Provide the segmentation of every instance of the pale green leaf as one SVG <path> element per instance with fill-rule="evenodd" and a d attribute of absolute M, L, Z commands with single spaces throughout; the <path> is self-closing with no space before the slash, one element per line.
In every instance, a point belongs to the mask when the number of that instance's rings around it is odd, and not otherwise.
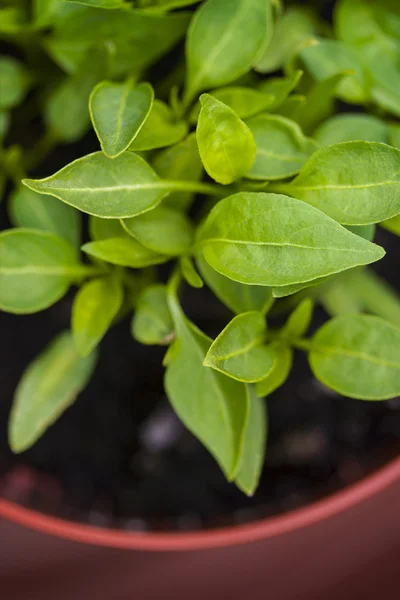
<path fill-rule="evenodd" d="M 196 134 L 201 159 L 208 174 L 220 184 L 229 184 L 240 178 L 249 170 L 253 163 L 256 155 L 256 149 L 253 135 L 247 126 L 236 114 L 233 110 L 208 94 L 204 94 L 200 97 L 201 109 Z"/>
<path fill-rule="evenodd" d="M 159 264 L 167 261 L 169 257 L 158 254 L 141 245 L 138 241 L 132 238 L 117 237 L 87 243 L 82 246 L 82 251 L 96 258 L 116 265 L 134 268 L 141 268 L 152 265 Z"/>
<path fill-rule="evenodd" d="M 21 103 L 27 92 L 29 84 L 29 77 L 25 68 L 22 63 L 13 57 L 9 56 L 0 56 L 0 110 L 10 109 Z"/>
<path fill-rule="evenodd" d="M 183 139 L 186 135 L 188 130 L 187 125 L 184 121 L 176 121 L 170 108 L 166 104 L 159 100 L 155 100 L 153 104 L 150 112 L 142 127 L 130 145 L 130 150 L 135 151 L 143 151 L 155 149 L 173 145 Z"/>
<path fill-rule="evenodd" d="M 193 263 L 192 259 L 188 256 L 182 256 L 180 259 L 180 266 L 181 272 L 183 277 L 189 285 L 195 288 L 202 288 L 204 284 L 202 279 L 198 273 Z"/>
<path fill-rule="evenodd" d="M 265 378 L 274 366 L 274 352 L 265 344 L 266 332 L 266 322 L 262 314 L 258 312 L 248 312 L 235 316 L 214 341 L 208 350 L 203 364 L 239 381 L 246 383 L 252 383 Z"/>
<path fill-rule="evenodd" d="M 301 172 L 292 182 L 284 187 L 284 191 L 317 208 L 344 225 L 365 225 L 379 222 L 400 214 L 400 151 L 385 144 L 374 142 L 355 141 L 338 144 L 320 149 L 311 156 Z"/>
<path fill-rule="evenodd" d="M 16 227 L 23 227 L 42 230 L 50 232 L 63 238 L 77 249 L 80 245 L 81 231 L 81 221 L 79 212 L 54 198 L 39 194 L 23 186 L 19 186 L 13 193 L 10 198 L 9 205 L 9 212 L 12 223 Z"/>
<path fill-rule="evenodd" d="M 228 84 L 247 72 L 256 64 L 264 53 L 271 39 L 273 20 L 271 1 L 267 0 L 207 0 L 196 12 L 189 27 L 186 47 L 187 69 L 187 96 L 192 99 L 197 93 L 203 90 Z"/>
<path fill-rule="evenodd" d="M 122 226 L 121 221 L 114 219 L 107 219 L 96 217 L 91 215 L 89 218 L 89 229 L 90 239 L 93 241 L 98 241 L 107 239 L 111 238 L 122 237 L 126 237 L 128 235 Z"/>
<path fill-rule="evenodd" d="M 306 203 L 278 194 L 252 193 L 242 192 L 224 199 L 213 208 L 200 230 L 198 242 L 202 249 L 206 260 L 215 270 L 228 277 L 242 283 L 253 285 L 282 286 L 306 282 L 360 265 L 374 262 L 384 256 L 383 249 L 351 233 L 330 218 Z"/>
<path fill-rule="evenodd" d="M 55 338 L 45 349 L 28 367 L 23 374 L 15 393 L 9 424 L 9 442 L 12 450 L 17 453 L 22 452 L 34 444 L 37 440 L 60 416 L 75 400 L 77 396 L 87 384 L 91 377 L 95 367 L 97 358 L 95 352 L 84 358 L 77 354 L 72 336 L 69 332 L 64 332 Z"/>
<path fill-rule="evenodd" d="M 277 389 L 283 385 L 288 377 L 292 367 L 293 361 L 293 351 L 287 344 L 278 341 L 272 343 L 270 346 L 274 353 L 275 359 L 274 365 L 272 370 L 267 377 L 256 384 L 256 393 L 258 397 L 265 397 L 270 395 Z"/>
<path fill-rule="evenodd" d="M 246 122 L 254 137 L 256 145 L 256 158 L 250 170 L 246 173 L 246 177 L 258 180 L 271 180 L 287 178 L 299 172 L 308 158 L 317 148 L 313 141 L 305 137 L 297 123 L 281 116 L 263 113 L 250 119 Z"/>
<path fill-rule="evenodd" d="M 75 296 L 72 308 L 72 314 L 71 327 L 74 340 L 78 353 L 82 356 L 87 356 L 99 343 L 104 336 L 118 312 L 123 302 L 123 289 L 121 283 L 114 275 L 102 278 L 94 279 L 83 285 Z"/>
<path fill-rule="evenodd" d="M 230 108 L 242 119 L 246 119 L 266 110 L 275 103 L 275 95 L 264 93 L 256 89 L 242 86 L 231 86 L 210 91 L 210 95 L 226 105 Z M 191 123 L 196 124 L 200 113 L 200 103 L 195 105 L 190 114 L 190 119 Z"/>
<path fill-rule="evenodd" d="M 124 229 L 132 236 L 137 239 L 140 244 L 155 252 L 171 256 L 177 256 L 188 253 L 193 245 L 194 231 L 192 223 L 185 214 L 161 204 L 155 209 L 144 214 L 130 219 L 126 219 L 122 221 Z"/>
<path fill-rule="evenodd" d="M 284 327 L 281 331 L 281 335 L 286 339 L 302 337 L 307 331 L 310 326 L 313 314 L 314 304 L 310 298 L 306 298 L 302 301 L 301 301 L 290 315 Z"/>
<path fill-rule="evenodd" d="M 273 302 L 272 293 L 271 289 L 265 286 L 247 285 L 234 281 L 217 272 L 205 260 L 202 253 L 200 252 L 196 256 L 197 265 L 202 276 L 207 285 L 225 306 L 226 306 L 234 313 L 238 314 L 254 310 L 261 312 L 263 314 L 267 313 Z"/>
<path fill-rule="evenodd" d="M 296 88 L 303 74 L 302 70 L 297 70 L 287 77 L 275 78 L 268 78 L 260 84 L 258 89 L 263 93 L 273 96 L 274 99 L 268 109 L 269 111 L 273 111 L 280 107 L 284 101 L 288 98 L 289 94 Z"/>
<path fill-rule="evenodd" d="M 236 486 L 249 496 L 252 496 L 257 488 L 264 463 L 267 440 L 267 413 L 264 401 L 256 396 L 253 386 L 247 386 L 247 390 L 249 398 L 249 413 L 247 425 L 244 435 L 239 470 L 235 480 Z"/>
<path fill-rule="evenodd" d="M 103 151 L 109 158 L 114 158 L 126 150 L 141 130 L 150 112 L 153 103 L 154 93 L 152 86 L 146 82 L 135 86 L 132 77 L 123 83 L 101 82 L 92 91 L 89 101 L 89 108 L 94 128 L 99 139 Z"/>
<path fill-rule="evenodd" d="M 65 294 L 72 283 L 80 279 L 84 274 L 85 267 L 78 263 L 76 250 L 63 239 L 44 231 L 19 228 L 5 231 L 0 234 L 0 309 L 9 312 L 20 314 L 26 314 L 43 310 L 58 301 Z"/>
<path fill-rule="evenodd" d="M 398 396 L 400 392 L 400 329 L 380 318 L 364 315 L 350 315 L 333 319 L 320 328 L 314 336 L 309 357 L 311 367 L 316 377 L 326 385 L 343 395 L 364 400 L 382 400 Z"/>
<path fill-rule="evenodd" d="M 362 113 L 344 113 L 332 117 L 327 120 L 318 127 L 313 136 L 320 146 L 327 146 L 347 141 L 371 141 L 388 143 L 388 125 L 382 120 L 374 116 Z"/>
<path fill-rule="evenodd" d="M 139 296 L 131 325 L 132 336 L 140 343 L 148 345 L 163 345 L 168 344 L 173 333 L 173 322 L 168 305 L 165 285 L 157 284 L 145 288 Z"/>

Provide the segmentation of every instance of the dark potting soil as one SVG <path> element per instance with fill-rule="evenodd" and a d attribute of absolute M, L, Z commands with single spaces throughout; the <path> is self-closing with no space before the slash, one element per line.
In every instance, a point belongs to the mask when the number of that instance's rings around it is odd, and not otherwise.
<path fill-rule="evenodd" d="M 254 497 L 248 498 L 226 481 L 214 460 L 196 439 L 187 431 L 174 414 L 163 392 L 163 370 L 161 363 L 165 349 L 141 346 L 131 338 L 127 320 L 116 326 L 102 342 L 100 360 L 93 380 L 79 398 L 29 451 L 15 457 L 7 447 L 6 424 L 14 390 L 23 369 L 57 332 L 69 326 L 71 294 L 49 310 L 32 316 L 0 315 L 0 364 L 0 494 L 45 512 L 80 521 L 135 530 L 194 529 L 248 521 L 289 510 L 309 503 L 362 478 L 398 453 L 400 444 L 400 398 L 384 402 L 363 402 L 342 397 L 326 389 L 313 378 L 304 355 L 298 353 L 292 374 L 286 384 L 266 400 L 269 414 L 269 435 L 266 461 L 259 488 Z M 186 291 L 185 308 L 199 326 L 212 335 L 218 333 L 230 318 L 224 307 L 205 290 Z M 377 268 L 385 275 L 394 273 L 399 240 L 389 234 L 381 233 L 379 241 L 390 252 Z M 313 328 L 317 327 L 325 317 L 317 310 Z"/>

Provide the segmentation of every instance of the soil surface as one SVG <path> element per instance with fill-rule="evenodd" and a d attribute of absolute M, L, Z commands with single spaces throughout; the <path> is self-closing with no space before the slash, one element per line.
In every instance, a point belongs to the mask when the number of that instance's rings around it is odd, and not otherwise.
<path fill-rule="evenodd" d="M 267 399 L 269 418 L 269 436 L 266 462 L 259 488 L 254 497 L 248 498 L 227 482 L 212 457 L 176 418 L 163 392 L 163 348 L 143 347 L 131 339 L 128 321 L 121 322 L 102 340 L 100 361 L 93 380 L 77 401 L 30 450 L 14 457 L 7 446 L 6 424 L 14 390 L 23 369 L 56 333 L 69 326 L 72 292 L 48 311 L 29 316 L 0 315 L 0 390 L 0 493 L 6 497 L 46 512 L 75 520 L 135 530 L 195 529 L 249 521 L 302 506 L 357 481 L 398 453 L 400 442 L 400 399 L 383 402 L 363 402 L 341 397 L 325 388 L 314 379 L 302 353 L 297 353 L 292 375 L 284 386 Z M 184 301 L 186 310 L 201 328 L 211 335 L 218 333 L 230 318 L 229 312 L 206 290 L 187 290 Z M 384 276 L 392 273 L 399 244 L 395 237 L 381 232 L 378 240 L 390 252 L 377 267 Z M 312 327 L 318 327 L 326 317 L 318 310 Z"/>

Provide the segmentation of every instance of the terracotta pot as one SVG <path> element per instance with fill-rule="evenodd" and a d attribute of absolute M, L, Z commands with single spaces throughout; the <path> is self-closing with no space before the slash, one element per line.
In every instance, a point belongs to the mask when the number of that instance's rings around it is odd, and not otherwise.
<path fill-rule="evenodd" d="M 400 497 L 400 458 L 365 480 L 325 500 L 288 514 L 249 525 L 222 530 L 197 533 L 154 534 L 128 533 L 74 524 L 39 514 L 4 500 L 0 502 L 0 517 L 18 522 L 18 526 L 7 521 L 0 521 L 0 579 L 3 598 L 17 600 L 65 600 L 95 597 L 99 600 L 127 600 L 134 597 L 140 600 L 155 600 L 170 597 L 198 600 L 208 597 L 212 600 L 221 598 L 263 600 L 267 597 L 277 600 L 351 599 L 376 600 L 378 588 L 380 598 L 391 600 L 397 598 L 397 558 L 400 547 L 400 522 L 398 516 Z M 120 548 L 130 548 L 135 551 L 125 552 Z M 190 549 L 194 552 L 169 552 Z M 139 552 L 144 549 L 159 552 Z"/>

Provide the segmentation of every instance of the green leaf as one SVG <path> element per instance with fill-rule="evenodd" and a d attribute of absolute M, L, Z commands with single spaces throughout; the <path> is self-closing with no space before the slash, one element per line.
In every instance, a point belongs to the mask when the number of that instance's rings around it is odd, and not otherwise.
<path fill-rule="evenodd" d="M 370 224 L 372 225 L 354 226 L 346 226 L 346 229 L 362 237 L 368 241 L 372 242 L 374 240 L 376 229 L 376 225 L 374 224 Z"/>
<path fill-rule="evenodd" d="M 252 496 L 257 488 L 264 463 L 267 438 L 267 413 L 264 401 L 256 397 L 253 386 L 247 386 L 249 401 L 249 413 L 248 420 L 243 440 L 243 444 L 240 463 L 238 474 L 235 480 L 236 486 L 249 496 Z"/>
<path fill-rule="evenodd" d="M 271 94 L 267 94 L 253 88 L 241 86 L 231 86 L 213 90 L 210 93 L 213 97 L 232 109 L 241 119 L 246 119 L 266 110 L 275 102 L 275 97 Z M 193 107 L 190 116 L 190 122 L 196 125 L 200 111 L 200 102 Z"/>
<path fill-rule="evenodd" d="M 159 253 L 172 256 L 178 256 L 189 252 L 193 244 L 194 232 L 193 225 L 186 215 L 178 211 L 162 205 L 145 214 L 129 219 L 122 221 L 124 229 L 132 236 L 137 239 L 139 243 L 153 251 Z"/>
<path fill-rule="evenodd" d="M 256 158 L 250 170 L 246 173 L 246 177 L 258 180 L 269 180 L 282 179 L 294 175 L 300 171 L 307 159 L 317 148 L 314 142 L 304 136 L 299 126 L 293 121 L 281 116 L 265 114 L 261 114 L 248 120 L 247 124 L 254 137 L 256 145 Z"/>
<path fill-rule="evenodd" d="M 90 120 L 88 105 L 90 94 L 93 88 L 105 75 L 107 71 L 109 56 L 107 48 L 103 47 L 89 50 L 76 72 L 65 78 L 61 84 L 51 95 L 45 106 L 45 118 L 47 125 L 54 136 L 63 142 L 74 142 L 81 138 L 89 128 Z"/>
<path fill-rule="evenodd" d="M 325 121 L 314 133 L 314 137 L 320 146 L 327 146 L 347 141 L 371 141 L 388 143 L 388 125 L 382 120 L 371 115 L 360 113 L 344 113 L 334 116 Z"/>
<path fill-rule="evenodd" d="M 98 241 L 107 239 L 111 238 L 122 237 L 127 237 L 128 235 L 122 226 L 121 221 L 114 219 L 107 219 L 96 217 L 91 215 L 89 218 L 89 229 L 90 239 L 93 241 Z"/>
<path fill-rule="evenodd" d="M 390 145 L 394 146 L 395 148 L 400 149 L 400 125 L 399 125 L 395 123 L 390 123 L 389 126 L 389 141 Z"/>
<path fill-rule="evenodd" d="M 306 96 L 299 94 L 292 94 L 277 108 L 275 112 L 280 115 L 295 121 L 298 121 L 299 116 L 307 103 L 307 99 Z"/>
<path fill-rule="evenodd" d="M 120 282 L 114 275 L 107 277 L 94 279 L 84 284 L 76 294 L 72 308 L 72 316 L 71 325 L 74 341 L 79 355 L 86 356 L 97 346 L 106 333 L 122 305 L 123 299 L 123 289 Z"/>
<path fill-rule="evenodd" d="M 234 479 L 240 464 L 243 436 L 248 418 L 248 396 L 246 386 L 202 365 L 212 341 L 186 319 L 175 296 L 170 292 L 168 297 L 169 305 L 174 323 L 177 339 L 174 343 L 172 354 L 170 354 L 165 377 L 165 388 L 169 399 L 176 413 L 184 424 L 204 445 L 215 458 L 228 479 Z"/>
<path fill-rule="evenodd" d="M 51 233 L 23 228 L 4 231 L 0 234 L 0 309 L 9 312 L 20 314 L 27 314 L 43 310 L 58 301 L 65 294 L 72 283 L 80 279 L 85 274 L 85 267 L 79 264 L 75 249 L 63 239 L 58 237 Z"/>
<path fill-rule="evenodd" d="M 109 158 L 114 158 L 126 150 L 141 130 L 150 112 L 153 103 L 154 93 L 152 86 L 145 82 L 134 87 L 134 81 L 131 77 L 123 83 L 101 82 L 92 91 L 89 101 L 89 109 L 94 128 L 99 139 L 103 151 Z"/>
<path fill-rule="evenodd" d="M 164 345 L 170 342 L 173 331 L 173 323 L 167 300 L 166 289 L 164 285 L 158 284 L 154 284 L 144 289 L 138 298 L 136 308 L 131 325 L 132 336 L 140 343 L 148 345 Z"/>
<path fill-rule="evenodd" d="M 123 0 L 65 0 L 70 3 L 85 5 L 96 8 L 111 9 L 119 9 L 124 8 L 130 6 Z"/>
<path fill-rule="evenodd" d="M 273 17 L 271 4 L 270 0 L 207 0 L 196 12 L 189 27 L 186 48 L 187 70 L 187 96 L 192 99 L 197 93 L 209 88 L 223 86 L 233 81 L 250 70 L 259 60 L 264 53 L 270 41 L 272 34 Z"/>
<path fill-rule="evenodd" d="M 0 87 L 1 91 L 0 98 L 0 110 L 10 109 L 21 103 L 27 92 L 29 84 L 29 77 L 25 68 L 18 60 L 10 56 L 0 56 Z"/>
<path fill-rule="evenodd" d="M 148 116 L 138 134 L 130 145 L 129 149 L 133 151 L 143 151 L 155 149 L 173 145 L 181 140 L 186 136 L 188 129 L 187 124 L 183 121 L 176 121 L 170 108 L 164 103 L 159 100 L 155 100 Z"/>
<path fill-rule="evenodd" d="M 237 315 L 216 338 L 208 350 L 203 364 L 239 381 L 246 383 L 252 383 L 265 378 L 272 369 L 274 364 L 274 355 L 270 347 L 265 345 L 266 329 L 265 319 L 261 313 L 253 311 Z"/>
<path fill-rule="evenodd" d="M 288 345 L 280 341 L 275 341 L 270 346 L 274 353 L 275 359 L 273 368 L 266 378 L 258 382 L 255 387 L 257 396 L 260 397 L 265 397 L 270 395 L 277 389 L 283 385 L 288 377 L 292 367 L 293 361 L 293 351 Z"/>
<path fill-rule="evenodd" d="M 274 97 L 274 100 L 267 110 L 271 111 L 276 110 L 287 99 L 289 95 L 297 86 L 302 76 L 303 72 L 299 69 L 287 77 L 275 78 L 269 78 L 259 85 L 259 89 L 262 93 L 270 95 Z"/>
<path fill-rule="evenodd" d="M 24 451 L 34 444 L 37 440 L 59 417 L 75 401 L 77 396 L 87 384 L 91 377 L 95 367 L 97 358 L 95 352 L 84 358 L 77 354 L 72 336 L 69 332 L 64 332 L 55 338 L 45 349 L 28 367 L 23 374 L 15 393 L 9 424 L 9 441 L 12 451 L 18 453 Z"/>
<path fill-rule="evenodd" d="M 134 268 L 141 268 L 152 265 L 159 264 L 166 262 L 169 257 L 158 254 L 141 245 L 139 242 L 132 238 L 116 237 L 87 243 L 82 246 L 82 251 L 98 259 L 117 265 Z"/>
<path fill-rule="evenodd" d="M 276 71 L 284 67 L 296 52 L 303 42 L 315 35 L 318 24 L 315 13 L 309 7 L 293 6 L 289 6 L 282 16 L 277 22 L 274 29 L 272 40 L 266 51 L 255 67 L 258 72 L 263 73 L 268 73 Z"/>
<path fill-rule="evenodd" d="M 34 192 L 26 187 L 20 186 L 13 193 L 10 198 L 9 207 L 10 219 L 15 227 L 23 227 L 42 230 L 50 232 L 63 238 L 73 246 L 79 249 L 81 234 L 81 221 L 79 213 L 71 207 L 61 203 L 57 199 Z"/>
<path fill-rule="evenodd" d="M 0 34 L 13 35 L 23 33 L 25 32 L 27 24 L 26 21 L 26 11 L 21 7 L 14 7 L 10 7 L 0 8 Z"/>
<path fill-rule="evenodd" d="M 138 7 L 145 9 L 150 12 L 151 11 L 169 11 L 174 9 L 181 8 L 195 4 L 199 2 L 199 0 L 138 0 Z"/>
<path fill-rule="evenodd" d="M 281 286 L 305 282 L 363 264 L 374 262 L 384 256 L 384 250 L 349 232 L 333 220 L 307 204 L 279 194 L 252 193 L 242 192 L 224 199 L 213 208 L 200 230 L 198 242 L 202 249 L 206 260 L 213 268 L 225 276 L 245 284 L 255 285 Z"/>
<path fill-rule="evenodd" d="M 192 181 L 196 182 L 200 180 L 204 171 L 200 157 L 195 133 L 191 133 L 188 137 L 177 144 L 161 151 L 155 158 L 153 162 L 153 166 L 158 175 L 163 179 L 187 181 Z M 180 210 L 186 210 L 190 207 L 194 197 L 193 192 L 173 192 L 167 196 L 163 202 L 164 205 Z"/>
<path fill-rule="evenodd" d="M 204 284 L 202 279 L 198 273 L 193 263 L 192 259 L 188 256 L 182 256 L 180 259 L 180 266 L 181 272 L 183 277 L 189 285 L 195 288 L 202 288 Z"/>
<path fill-rule="evenodd" d="M 326 385 L 343 395 L 364 400 L 381 400 L 395 397 L 400 394 L 400 329 L 380 318 L 364 315 L 350 315 L 333 319 L 320 328 L 313 338 L 309 358 L 311 367 L 316 377 Z"/>
<path fill-rule="evenodd" d="M 397 215 L 397 216 L 390 219 L 384 221 L 380 223 L 380 226 L 389 231 L 399 236 L 400 236 L 400 215 Z"/>
<path fill-rule="evenodd" d="M 340 82 L 337 87 L 337 96 L 347 102 L 351 103 L 360 104 L 369 100 L 369 91 L 363 67 L 356 53 L 352 48 L 341 41 L 324 39 L 313 44 L 309 45 L 300 52 L 300 56 L 303 62 L 312 75 L 317 81 L 321 81 L 327 78 L 345 71 L 353 71 L 355 75 L 349 75 Z"/>
<path fill-rule="evenodd" d="M 138 215 L 156 207 L 169 190 L 145 161 L 137 155 L 127 152 L 114 159 L 109 159 L 101 152 L 96 152 L 74 161 L 50 177 L 39 180 L 24 180 L 23 183 L 33 191 L 54 196 L 60 200 L 88 214 L 105 218 L 126 218 Z"/>
<path fill-rule="evenodd" d="M 290 183 L 284 186 L 284 191 L 317 208 L 344 225 L 365 225 L 379 222 L 400 214 L 400 151 L 384 144 L 373 142 L 354 141 L 338 144 L 320 149 L 310 157 L 300 174 Z"/>
<path fill-rule="evenodd" d="M 9 127 L 10 121 L 10 115 L 6 112 L 0 110 L 0 146 L 2 142 L 7 133 Z"/>
<path fill-rule="evenodd" d="M 289 317 L 284 327 L 281 331 L 281 335 L 286 339 L 302 337 L 307 331 L 311 323 L 313 314 L 314 304 L 310 298 L 306 298 L 298 304 Z"/>
<path fill-rule="evenodd" d="M 273 288 L 272 293 L 274 298 L 282 298 L 297 293 L 302 290 L 310 287 L 314 287 L 319 285 L 323 283 L 327 280 L 327 277 L 321 277 L 310 281 L 303 283 L 284 286 L 276 287 L 278 288 Z"/>
<path fill-rule="evenodd" d="M 234 313 L 238 314 L 254 310 L 266 314 L 270 308 L 273 302 L 272 293 L 271 289 L 265 286 L 247 285 L 234 281 L 217 272 L 205 260 L 202 252 L 198 252 L 196 259 L 199 270 L 207 285 L 225 306 L 226 306 Z"/>
<path fill-rule="evenodd" d="M 233 110 L 208 94 L 204 94 L 200 97 L 201 109 L 196 134 L 201 159 L 208 174 L 220 184 L 229 184 L 242 177 L 251 167 L 255 159 L 256 149 L 253 135 L 247 126 L 236 114 Z"/>

